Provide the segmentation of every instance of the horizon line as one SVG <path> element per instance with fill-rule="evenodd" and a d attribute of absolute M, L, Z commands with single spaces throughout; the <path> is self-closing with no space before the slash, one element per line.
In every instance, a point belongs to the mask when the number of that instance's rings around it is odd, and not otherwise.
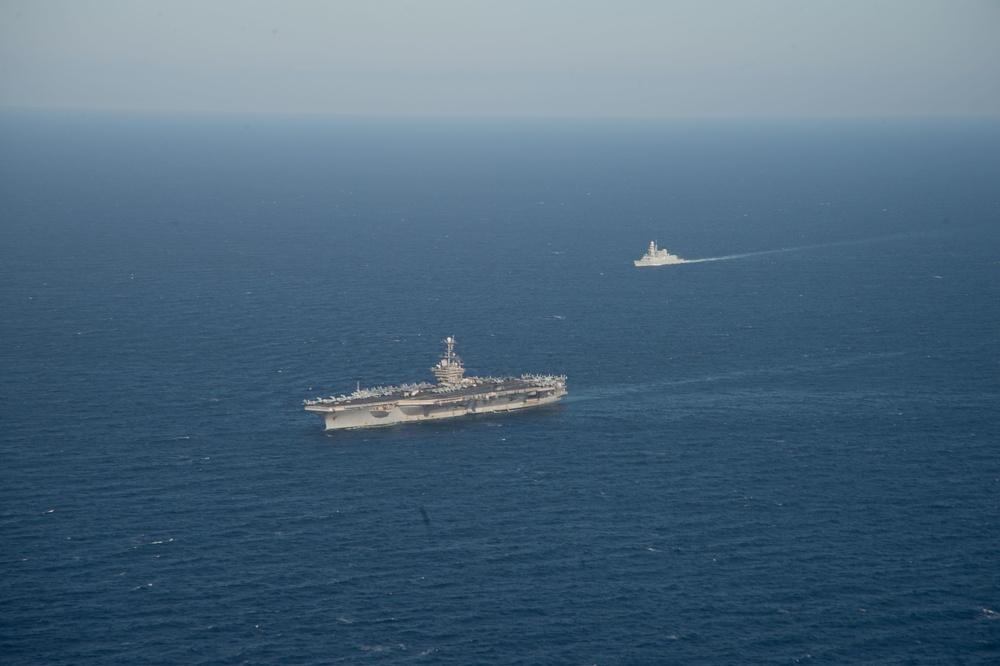
<path fill-rule="evenodd" d="M 191 108 L 75 106 L 0 104 L 0 113 L 19 112 L 62 112 L 74 114 L 99 113 L 167 114 L 184 115 L 298 117 L 354 119 L 443 120 L 560 120 L 575 121 L 602 120 L 625 121 L 669 120 L 865 120 L 1000 119 L 1000 113 L 979 113 L 975 112 L 939 114 L 901 113 L 884 114 L 866 113 L 826 115 L 820 114 L 581 114 L 532 113 L 514 114 L 464 113 L 403 113 L 381 112 L 354 113 L 333 111 L 295 110 L 224 109 Z"/>

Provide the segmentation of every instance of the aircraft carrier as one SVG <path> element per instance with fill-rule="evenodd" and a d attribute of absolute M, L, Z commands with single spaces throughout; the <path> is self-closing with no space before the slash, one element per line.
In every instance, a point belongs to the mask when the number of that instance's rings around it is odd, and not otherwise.
<path fill-rule="evenodd" d="M 454 352 L 455 338 L 451 336 L 442 341 L 447 347 L 439 362 L 431 369 L 437 379 L 437 384 L 426 382 L 356 390 L 351 394 L 305 401 L 305 410 L 318 413 L 324 419 L 326 430 L 373 427 L 404 422 L 457 417 L 465 415 L 509 411 L 553 403 L 567 393 L 565 376 L 543 375 L 526 375 L 502 378 L 486 377 L 465 377 L 461 360 Z"/>

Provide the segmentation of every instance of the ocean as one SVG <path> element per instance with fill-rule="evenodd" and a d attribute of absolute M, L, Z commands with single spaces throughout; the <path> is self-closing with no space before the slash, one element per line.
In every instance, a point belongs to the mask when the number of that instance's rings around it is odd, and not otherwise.
<path fill-rule="evenodd" d="M 6 664 L 655 664 L 770 663 L 987 664 L 1000 662 L 1000 126 L 996 119 L 715 120 L 391 119 L 5 110 L 0 116 L 0 568 L 0 661 Z M 369 386 L 427 380 L 449 334 L 471 375 L 566 374 L 570 394 L 556 405 L 518 413 L 329 433 L 301 402 Z M 633 267 L 652 240 L 693 263 L 655 268 Z"/>

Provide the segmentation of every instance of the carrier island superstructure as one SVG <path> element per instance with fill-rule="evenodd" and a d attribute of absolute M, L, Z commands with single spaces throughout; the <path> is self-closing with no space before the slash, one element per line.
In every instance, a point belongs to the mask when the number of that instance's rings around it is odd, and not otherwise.
<path fill-rule="evenodd" d="M 371 427 L 405 422 L 456 417 L 471 414 L 509 411 L 553 403 L 566 394 L 566 377 L 550 375 L 526 375 L 502 378 L 486 377 L 464 377 L 465 368 L 454 350 L 455 338 L 451 336 L 442 341 L 447 347 L 439 362 L 431 369 L 437 380 L 436 384 L 425 382 L 356 390 L 351 394 L 305 401 L 305 410 L 315 412 L 322 416 L 327 430 Z"/>

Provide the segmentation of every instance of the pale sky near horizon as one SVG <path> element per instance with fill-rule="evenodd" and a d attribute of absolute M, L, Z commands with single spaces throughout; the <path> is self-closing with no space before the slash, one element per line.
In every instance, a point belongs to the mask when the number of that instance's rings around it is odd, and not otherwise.
<path fill-rule="evenodd" d="M 1000 115 L 1000 0 L 327 0 L 0 0 L 0 107 L 32 107 L 441 116 L 726 117 Z"/>

